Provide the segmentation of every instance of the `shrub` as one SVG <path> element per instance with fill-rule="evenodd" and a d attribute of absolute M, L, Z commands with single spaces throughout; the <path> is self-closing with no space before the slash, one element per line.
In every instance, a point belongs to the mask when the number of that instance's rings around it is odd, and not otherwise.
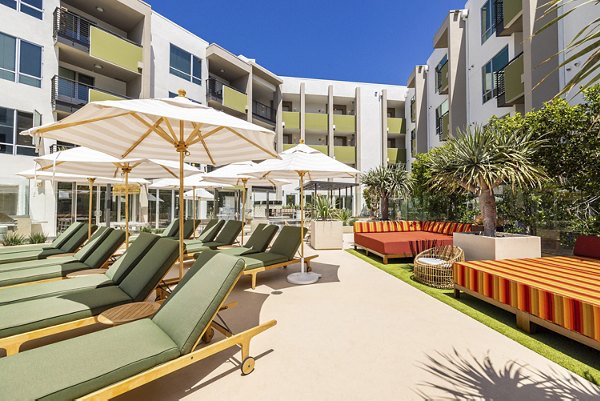
<path fill-rule="evenodd" d="M 46 234 L 41 232 L 36 232 L 38 233 L 31 233 L 28 238 L 28 242 L 31 244 L 38 244 L 45 243 L 48 239 Z"/>
<path fill-rule="evenodd" d="M 342 222 L 344 226 L 349 226 L 353 224 L 351 222 L 352 218 L 352 213 L 350 210 L 346 209 L 338 209 L 335 214 L 338 220 L 342 221 Z"/>
<path fill-rule="evenodd" d="M 25 236 L 19 234 L 14 232 L 9 232 L 4 236 L 3 245 L 6 246 L 13 246 L 22 245 L 26 243 L 26 239 Z"/>

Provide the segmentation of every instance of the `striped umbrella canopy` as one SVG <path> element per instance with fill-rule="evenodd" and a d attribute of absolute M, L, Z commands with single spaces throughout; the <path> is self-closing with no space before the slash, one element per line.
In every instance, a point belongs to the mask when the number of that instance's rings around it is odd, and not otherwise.
<path fill-rule="evenodd" d="M 308 176 L 309 180 L 331 178 L 354 178 L 361 172 L 306 145 L 302 142 L 298 145 L 280 153 L 280 159 L 266 160 L 245 172 L 247 174 L 262 178 L 291 179 L 299 179 L 300 183 L 301 234 L 301 272 L 288 275 L 288 281 L 295 284 L 310 284 L 316 282 L 320 276 L 315 273 L 306 271 L 304 261 L 304 178 Z"/>
<path fill-rule="evenodd" d="M 21 133 L 44 138 L 51 138 L 88 147 L 111 155 L 120 159 L 129 158 L 153 158 L 167 160 L 173 160 L 177 154 L 182 172 L 185 159 L 192 162 L 217 166 L 244 160 L 261 160 L 278 157 L 274 148 L 275 135 L 273 131 L 189 100 L 185 96 L 185 91 L 179 90 L 179 97 L 170 99 L 143 99 L 91 102 L 61 121 L 33 128 Z M 179 273 L 183 276 L 184 234 L 184 210 L 180 207 L 180 245 Z M 180 182 L 180 200 L 184 192 L 183 174 L 179 174 Z"/>
<path fill-rule="evenodd" d="M 110 155 L 84 147 L 77 147 L 34 158 L 35 162 L 39 165 L 39 170 L 71 174 L 84 175 L 90 177 L 99 176 L 115 178 L 123 176 L 125 187 L 125 215 L 126 247 L 128 247 L 129 231 L 129 178 L 177 177 L 181 171 L 184 175 L 197 174 L 198 169 L 188 164 L 183 163 L 183 169 L 179 170 L 179 164 L 173 161 L 156 159 L 134 158 L 119 159 Z M 90 178 L 90 189 L 94 182 L 95 178 Z"/>

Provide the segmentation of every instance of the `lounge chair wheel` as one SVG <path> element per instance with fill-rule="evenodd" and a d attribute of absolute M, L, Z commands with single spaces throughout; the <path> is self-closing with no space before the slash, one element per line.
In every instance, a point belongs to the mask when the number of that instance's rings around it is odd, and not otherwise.
<path fill-rule="evenodd" d="M 203 335 L 202 338 L 202 342 L 206 343 L 207 344 L 211 342 L 214 336 L 215 330 L 211 327 L 209 327 Z"/>
<path fill-rule="evenodd" d="M 248 375 L 253 372 L 253 371 L 255 367 L 255 359 L 252 357 L 248 357 L 243 360 L 241 367 L 241 370 L 244 375 Z"/>

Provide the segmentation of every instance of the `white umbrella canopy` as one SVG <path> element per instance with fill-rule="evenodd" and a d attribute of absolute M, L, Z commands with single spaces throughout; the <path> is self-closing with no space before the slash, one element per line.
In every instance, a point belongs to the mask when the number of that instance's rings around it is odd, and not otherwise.
<path fill-rule="evenodd" d="M 300 183 L 301 232 L 301 272 L 288 275 L 288 281 L 294 284 L 310 284 L 316 282 L 321 276 L 305 270 L 304 257 L 304 180 L 305 176 L 312 180 L 322 178 L 349 178 L 354 177 L 361 172 L 306 145 L 302 142 L 298 145 L 280 153 L 280 159 L 266 160 L 260 163 L 246 173 L 260 178 L 299 179 Z"/>
<path fill-rule="evenodd" d="M 137 157 L 143 158 L 172 159 L 176 151 L 179 155 L 180 171 L 186 158 L 192 162 L 214 165 L 221 165 L 244 160 L 261 160 L 274 157 L 278 157 L 274 148 L 275 132 L 191 101 L 185 98 L 185 91 L 179 90 L 179 97 L 171 99 L 140 99 L 113 101 L 91 102 L 59 122 L 33 128 L 22 133 L 37 136 L 55 139 L 88 147 L 105 152 L 118 158 Z M 180 208 L 180 243 L 179 274 L 183 276 L 184 231 L 183 208 Z M 182 174 L 180 174 L 180 198 L 183 198 L 184 187 Z"/>
<path fill-rule="evenodd" d="M 196 188 L 198 189 L 188 191 L 184 193 L 184 199 L 188 200 L 205 199 L 210 200 L 214 200 L 214 195 L 207 191 L 206 189 L 202 188 Z"/>

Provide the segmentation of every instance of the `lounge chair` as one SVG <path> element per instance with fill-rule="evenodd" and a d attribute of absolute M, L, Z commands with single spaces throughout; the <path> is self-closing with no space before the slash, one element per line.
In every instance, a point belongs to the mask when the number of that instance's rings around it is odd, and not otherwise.
<path fill-rule="evenodd" d="M 221 230 L 212 241 L 191 240 L 185 242 L 186 248 L 186 252 L 188 255 L 203 251 L 207 249 L 213 249 L 220 246 L 230 245 L 233 244 L 240 233 L 242 229 L 242 221 L 230 220 L 225 222 Z"/>
<path fill-rule="evenodd" d="M 109 232 L 107 227 L 99 227 L 94 233 L 90 239 L 75 253 L 67 255 L 52 255 L 45 259 L 39 259 L 5 263 L 0 264 L 0 273 L 5 271 L 46 266 L 59 264 L 76 261 L 79 261 L 86 258 L 90 253 L 94 251 L 99 244 L 105 239 Z"/>
<path fill-rule="evenodd" d="M 8 355 L 17 353 L 21 344 L 32 339 L 45 337 L 54 334 L 93 324 L 97 322 L 96 316 L 104 311 L 116 306 L 128 303 L 144 301 L 171 267 L 178 257 L 178 242 L 171 239 L 161 238 L 144 256 L 138 264 L 139 268 L 131 270 L 119 284 L 97 288 L 91 288 L 69 294 L 43 298 L 3 305 L 0 309 L 0 348 L 4 348 Z M 146 341 L 141 336 L 135 343 L 140 346 Z M 185 309 L 190 310 L 189 305 Z"/>
<path fill-rule="evenodd" d="M 46 248 L 60 248 L 76 231 L 80 229 L 83 223 L 79 222 L 75 222 L 59 235 L 50 243 L 31 244 L 15 246 L 0 247 L 0 255 L 10 254 L 14 253 L 34 251 L 40 251 Z"/>
<path fill-rule="evenodd" d="M 301 232 L 300 227 L 294 226 L 284 226 L 278 236 L 269 250 L 265 252 L 255 253 L 241 257 L 245 263 L 245 268 L 243 274 L 251 276 L 251 286 L 254 290 L 256 286 L 256 275 L 261 272 L 278 268 L 284 268 L 291 264 L 300 263 L 300 258 L 295 256 L 301 244 Z M 305 262 L 309 266 L 310 261 L 319 255 L 312 255 L 304 258 Z"/>
<path fill-rule="evenodd" d="M 225 223 L 225 220 L 211 219 L 207 224 L 198 237 L 198 238 L 186 240 L 184 241 L 186 245 L 191 244 L 195 244 L 213 241 L 217 235 L 221 230 Z"/>
<path fill-rule="evenodd" d="M 177 218 L 172 221 L 158 236 L 176 239 L 177 234 L 179 225 L 179 219 Z M 129 239 L 129 243 L 131 243 L 140 235 L 138 234 L 134 235 L 130 235 Z"/>
<path fill-rule="evenodd" d="M 172 295 L 151 319 L 144 319 L 84 335 L 31 350 L 0 360 L 0 394 L 7 399 L 106 399 L 113 398 L 234 346 L 241 346 L 242 372 L 247 375 L 253 371 L 255 360 L 248 355 L 251 338 L 277 324 L 275 319 L 237 334 L 233 333 L 214 320 L 240 276 L 243 266 L 242 262 L 231 256 L 206 252 L 199 258 Z M 207 331 L 213 328 L 223 332 L 227 338 L 197 349 L 199 342 Z"/>
<path fill-rule="evenodd" d="M 15 253 L 0 254 L 0 264 L 9 263 L 32 260 L 43 259 L 55 255 L 73 253 L 81 246 L 88 237 L 88 224 L 86 222 L 74 230 L 74 232 L 58 247 L 44 247 L 39 250 L 34 250 Z M 97 226 L 93 226 L 94 231 Z"/>
<path fill-rule="evenodd" d="M 46 282 L 28 286 L 17 286 L 0 290 L 0 306 L 11 303 L 27 301 L 33 299 L 69 294 L 90 288 L 98 288 L 113 285 L 118 285 L 138 264 L 146 253 L 155 245 L 159 238 L 159 236 L 147 233 L 141 233 L 122 256 L 103 273 L 87 275 L 65 280 Z"/>
<path fill-rule="evenodd" d="M 97 247 L 82 260 L 69 261 L 46 266 L 6 270 L 0 271 L 0 287 L 29 284 L 40 281 L 61 280 L 69 274 L 77 271 L 90 269 L 101 268 L 106 264 L 110 257 L 123 243 L 125 239 L 125 232 L 121 230 L 107 229 L 105 234 L 96 239 L 100 242 Z"/>
<path fill-rule="evenodd" d="M 275 225 L 269 225 L 261 222 L 255 229 L 244 246 L 234 247 L 222 249 L 218 249 L 219 252 L 233 256 L 243 256 L 266 251 L 275 235 L 279 229 L 279 227 Z"/>

